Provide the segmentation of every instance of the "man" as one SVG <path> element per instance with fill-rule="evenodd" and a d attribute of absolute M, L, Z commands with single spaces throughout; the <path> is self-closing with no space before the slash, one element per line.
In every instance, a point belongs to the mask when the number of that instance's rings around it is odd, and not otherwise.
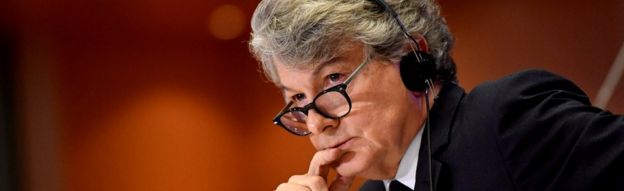
<path fill-rule="evenodd" d="M 288 181 L 279 185 L 276 190 L 347 190 L 356 176 L 370 179 L 360 190 L 622 190 L 624 177 L 624 117 L 611 114 L 591 106 L 585 94 L 571 82 L 548 72 L 534 70 L 521 72 L 499 80 L 481 85 L 468 94 L 456 84 L 455 65 L 449 55 L 454 40 L 440 14 L 438 5 L 432 0 L 391 1 L 373 0 L 264 0 L 258 6 L 253 16 L 250 49 L 259 61 L 267 77 L 282 90 L 287 105 L 275 116 L 274 123 L 295 135 L 308 136 L 317 151 L 311 160 L 307 174 L 291 176 Z M 326 180 L 329 170 L 336 170 L 336 180 Z"/>

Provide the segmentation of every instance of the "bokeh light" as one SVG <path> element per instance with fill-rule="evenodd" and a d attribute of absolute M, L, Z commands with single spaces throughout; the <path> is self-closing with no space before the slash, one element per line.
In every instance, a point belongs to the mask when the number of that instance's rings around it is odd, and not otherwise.
<path fill-rule="evenodd" d="M 226 5 L 221 5 L 211 12 L 208 21 L 208 28 L 210 32 L 215 38 L 223 40 L 228 40 L 233 39 L 240 36 L 242 33 L 245 25 L 247 25 L 244 15 L 241 9 L 235 5 L 225 4 Z"/>

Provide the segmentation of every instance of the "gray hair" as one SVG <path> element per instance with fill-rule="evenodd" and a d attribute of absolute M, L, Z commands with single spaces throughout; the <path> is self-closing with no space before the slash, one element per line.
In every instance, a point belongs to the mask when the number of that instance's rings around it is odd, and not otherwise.
<path fill-rule="evenodd" d="M 368 0 L 264 0 L 257 6 L 251 21 L 252 31 L 250 43 L 250 50 L 259 62 L 266 76 L 275 83 L 280 83 L 274 67 L 274 60 L 278 59 L 288 66 L 295 67 L 309 67 L 333 58 L 344 49 L 347 44 L 358 42 L 373 50 L 374 54 L 390 60 L 398 60 L 406 53 L 402 50 L 407 40 L 396 22 L 389 13 L 372 1 Z M 433 0 L 387 0 L 386 2 L 395 10 L 407 29 L 412 34 L 422 34 L 428 43 L 429 52 L 436 61 L 436 80 L 456 81 L 455 66 L 449 54 L 453 44 L 453 38 L 444 19 L 440 14 L 439 5 Z"/>

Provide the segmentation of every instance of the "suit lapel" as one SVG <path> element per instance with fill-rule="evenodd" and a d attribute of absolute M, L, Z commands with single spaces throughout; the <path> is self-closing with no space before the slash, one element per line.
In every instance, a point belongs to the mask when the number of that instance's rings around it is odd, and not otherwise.
<path fill-rule="evenodd" d="M 431 143 L 432 160 L 431 161 L 431 175 L 433 179 L 434 187 L 437 190 L 447 190 L 449 185 L 444 182 L 446 182 L 447 172 L 446 167 L 443 162 L 438 160 L 448 144 L 452 126 L 454 121 L 455 113 L 465 93 L 463 89 L 452 83 L 445 85 L 440 92 L 438 98 L 436 98 L 429 115 L 431 136 L 431 141 L 428 140 L 426 134 L 423 135 L 423 141 L 420 149 L 416 180 L 415 190 L 430 190 L 429 185 L 430 184 L 429 167 L 428 160 L 429 162 L 428 147 L 429 143 Z"/>
<path fill-rule="evenodd" d="M 385 191 L 385 187 L 382 181 L 378 180 L 368 180 L 360 187 L 359 191 Z"/>

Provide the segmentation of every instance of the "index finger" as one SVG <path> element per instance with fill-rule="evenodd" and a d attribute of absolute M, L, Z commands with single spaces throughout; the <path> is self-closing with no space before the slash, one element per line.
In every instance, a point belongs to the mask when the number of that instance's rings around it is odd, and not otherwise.
<path fill-rule="evenodd" d="M 320 151 L 315 154 L 312 159 L 309 166 L 308 175 L 320 176 L 326 179 L 329 172 L 330 166 L 330 164 L 337 160 L 339 158 L 341 151 L 336 148 L 332 148 L 334 149 L 329 149 Z"/>

